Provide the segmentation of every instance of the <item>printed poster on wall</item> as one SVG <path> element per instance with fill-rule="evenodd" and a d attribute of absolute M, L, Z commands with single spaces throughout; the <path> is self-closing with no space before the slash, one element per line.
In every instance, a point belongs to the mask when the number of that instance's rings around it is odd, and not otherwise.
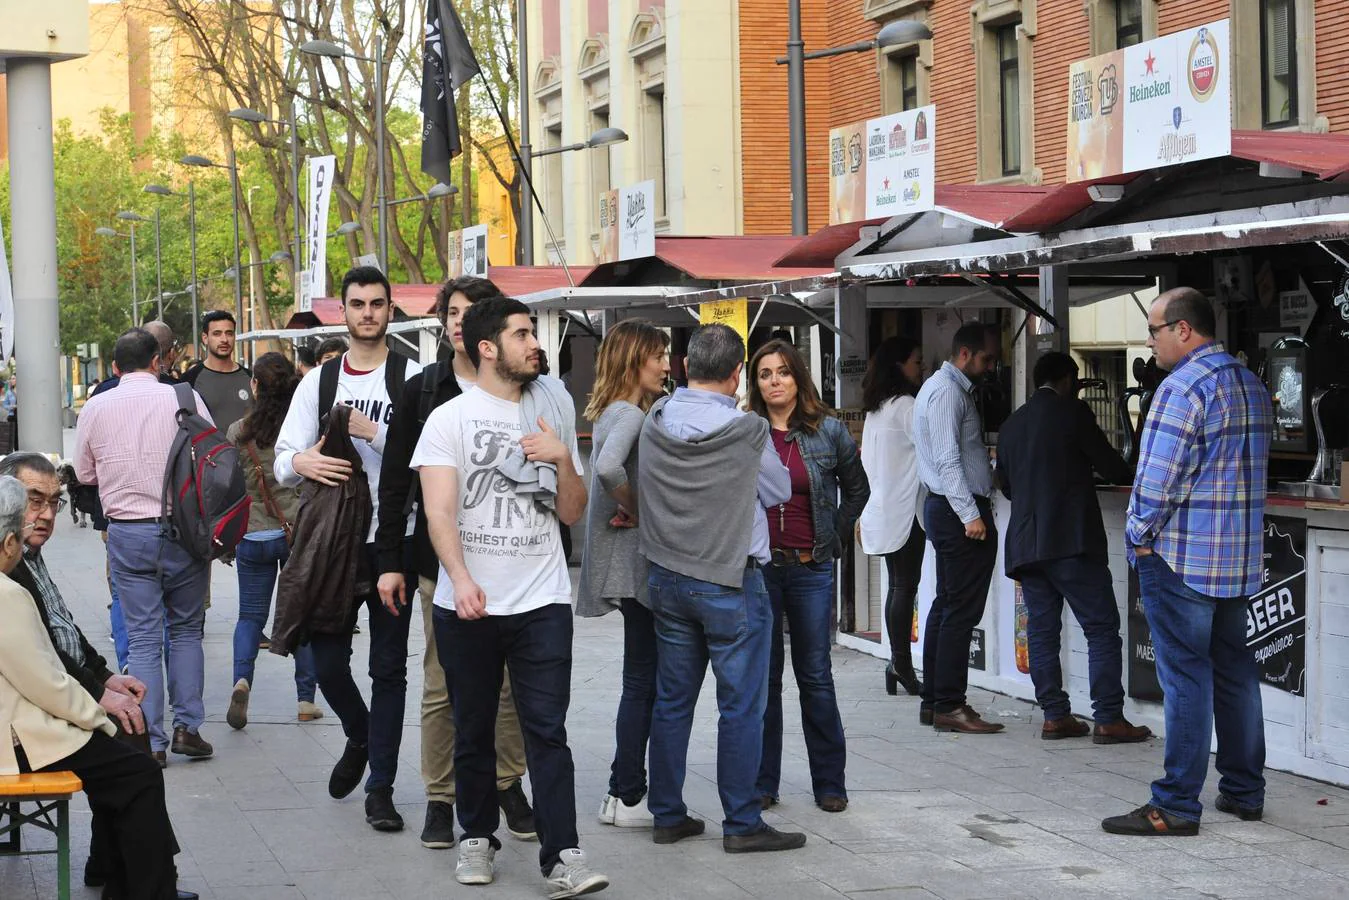
<path fill-rule="evenodd" d="M 748 344 L 748 302 L 745 298 L 699 304 L 699 320 L 702 325 L 717 323 L 729 326 Z"/>
<path fill-rule="evenodd" d="M 1069 71 L 1069 102 L 1066 181 L 1072 182 L 1135 172 L 1202 159 L 1231 154 L 1231 58 L 1229 21 L 1225 19 L 1071 64 Z"/>
<path fill-rule="evenodd" d="M 830 133 L 830 225 L 926 211 L 935 207 L 935 106 L 924 107 L 832 129 Z"/>
<path fill-rule="evenodd" d="M 832 129 L 830 135 L 830 225 L 860 221 L 866 218 L 866 202 L 867 192 L 865 162 L 866 121 L 862 121 Z"/>
<path fill-rule="evenodd" d="M 655 256 L 655 180 L 648 180 L 619 189 L 601 192 L 599 196 L 599 263 L 607 263 Z"/>
<path fill-rule="evenodd" d="M 448 234 L 447 259 L 448 277 L 452 279 L 463 275 L 488 278 L 488 225 L 478 225 L 453 231 Z"/>
<path fill-rule="evenodd" d="M 309 157 L 308 164 L 308 191 L 309 201 L 307 225 L 307 237 L 308 255 L 304 269 L 310 273 L 307 289 L 301 294 L 298 312 L 311 311 L 313 298 L 324 296 L 326 291 L 326 253 L 328 212 L 335 175 L 335 156 Z"/>

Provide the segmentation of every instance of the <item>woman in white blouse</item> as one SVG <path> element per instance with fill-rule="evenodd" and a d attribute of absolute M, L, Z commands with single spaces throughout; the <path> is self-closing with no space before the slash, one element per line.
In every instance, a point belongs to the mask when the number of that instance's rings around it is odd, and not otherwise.
<path fill-rule="evenodd" d="M 915 398 L 922 380 L 922 356 L 920 344 L 907 338 L 894 337 L 883 340 L 873 355 L 863 381 L 863 403 L 866 414 L 860 455 L 873 491 L 859 521 L 862 549 L 869 555 L 885 556 L 889 588 L 883 613 L 892 656 L 885 673 L 887 694 L 894 695 L 901 684 L 909 695 L 919 695 L 922 686 L 915 673 L 912 660 L 911 633 L 926 537 L 917 517 L 921 508 L 921 487 L 912 435 Z"/>

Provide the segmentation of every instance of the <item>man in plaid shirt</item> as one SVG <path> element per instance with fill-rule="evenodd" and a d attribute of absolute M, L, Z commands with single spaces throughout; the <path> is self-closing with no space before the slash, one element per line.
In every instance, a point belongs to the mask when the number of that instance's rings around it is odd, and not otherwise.
<path fill-rule="evenodd" d="M 1250 820 L 1261 818 L 1265 787 L 1263 718 L 1257 665 L 1245 641 L 1247 597 L 1260 586 L 1263 559 L 1262 532 L 1273 409 L 1262 381 L 1214 340 L 1215 315 L 1206 297 L 1190 287 L 1163 292 L 1152 305 L 1148 318 L 1149 342 L 1161 367 L 1171 372 L 1158 389 L 1145 424 L 1126 531 L 1130 563 L 1137 569 L 1142 603 L 1152 633 L 1158 677 L 1165 695 L 1165 776 L 1153 782 L 1151 801 L 1133 812 L 1102 821 L 1106 832 L 1137 835 L 1194 835 L 1203 810 L 1198 798 L 1206 776 L 1212 732 L 1218 730 L 1219 810 Z"/>

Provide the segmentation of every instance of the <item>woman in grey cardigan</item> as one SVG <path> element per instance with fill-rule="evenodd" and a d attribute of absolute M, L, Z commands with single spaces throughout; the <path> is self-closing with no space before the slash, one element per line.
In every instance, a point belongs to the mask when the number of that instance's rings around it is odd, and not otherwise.
<path fill-rule="evenodd" d="M 622 691 L 616 722 L 616 750 L 611 769 L 610 787 L 599 809 L 599 822 L 620 827 L 651 827 L 652 817 L 640 803 L 646 793 L 646 761 L 655 693 L 656 667 L 656 635 L 645 589 L 645 563 L 638 551 L 636 486 L 638 437 L 651 402 L 663 393 L 668 371 L 668 334 L 646 321 L 624 320 L 608 331 L 597 354 L 595 384 L 584 416 L 594 423 L 584 550 L 576 612 L 579 616 L 595 617 L 619 608 L 624 618 L 624 655 Z"/>

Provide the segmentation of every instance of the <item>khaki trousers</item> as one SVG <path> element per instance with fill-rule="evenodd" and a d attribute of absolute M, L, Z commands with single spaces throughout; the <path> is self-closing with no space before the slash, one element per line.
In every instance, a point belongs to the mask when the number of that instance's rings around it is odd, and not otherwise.
<path fill-rule="evenodd" d="M 428 801 L 455 803 L 454 743 L 455 739 L 452 702 L 437 651 L 432 620 L 435 581 L 422 577 L 418 584 L 425 633 L 424 670 L 424 687 L 421 708 L 421 771 Z M 521 780 L 527 771 L 523 737 L 510 683 L 509 673 L 505 672 L 503 678 L 496 725 L 497 790 L 505 790 Z"/>

